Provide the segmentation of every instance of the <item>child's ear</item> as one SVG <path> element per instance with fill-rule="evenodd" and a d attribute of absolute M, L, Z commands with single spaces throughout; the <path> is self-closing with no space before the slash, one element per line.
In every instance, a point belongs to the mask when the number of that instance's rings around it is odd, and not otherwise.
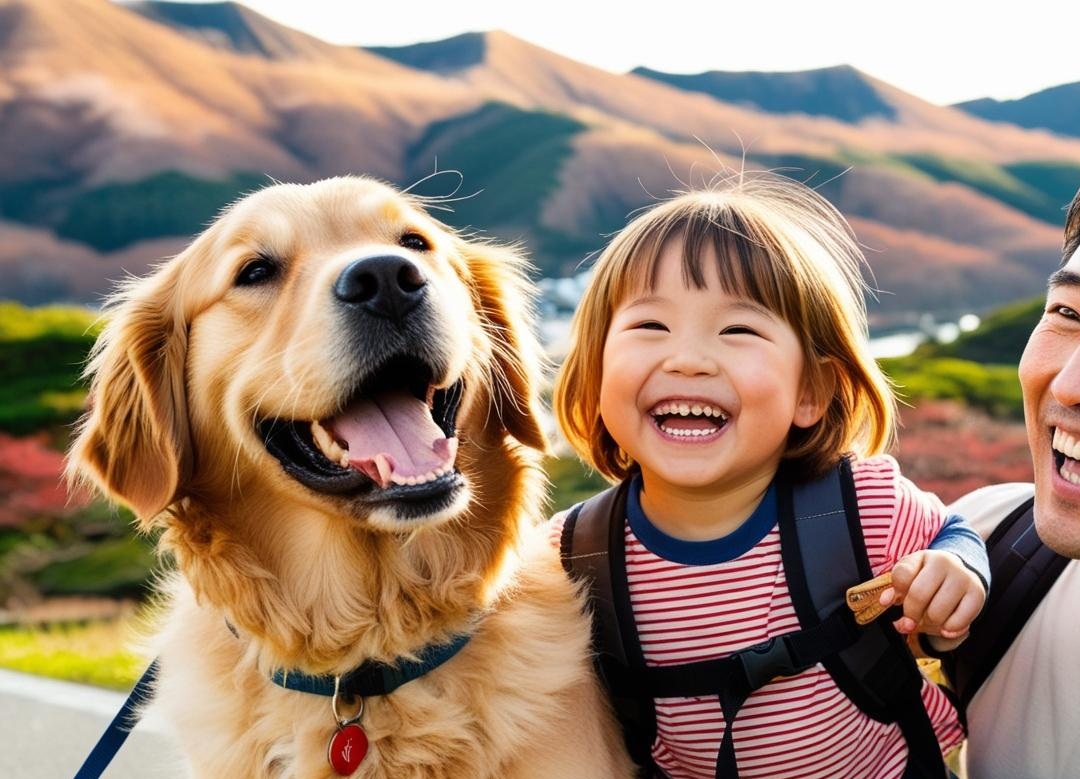
<path fill-rule="evenodd" d="M 793 418 L 793 426 L 800 428 L 810 428 L 823 418 L 833 398 L 837 383 L 836 367 L 830 358 L 821 358 L 813 368 L 804 372 L 803 385 Z"/>

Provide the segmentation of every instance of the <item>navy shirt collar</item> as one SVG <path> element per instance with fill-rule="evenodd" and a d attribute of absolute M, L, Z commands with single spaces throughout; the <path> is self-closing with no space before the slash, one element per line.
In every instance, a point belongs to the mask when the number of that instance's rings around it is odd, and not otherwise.
<path fill-rule="evenodd" d="M 641 475 L 636 473 L 632 478 L 627 497 L 627 512 L 629 525 L 634 534 L 649 551 L 664 559 L 686 565 L 705 565 L 725 562 L 736 559 L 752 549 L 770 532 L 777 522 L 777 507 L 775 483 L 770 484 L 763 499 L 748 519 L 732 533 L 719 538 L 702 541 L 686 541 L 669 535 L 652 524 L 641 507 L 640 495 L 643 485 Z"/>

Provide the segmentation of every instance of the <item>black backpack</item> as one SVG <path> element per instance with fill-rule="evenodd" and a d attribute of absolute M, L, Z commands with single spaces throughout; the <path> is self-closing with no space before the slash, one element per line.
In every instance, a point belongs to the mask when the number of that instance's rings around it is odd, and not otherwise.
<path fill-rule="evenodd" d="M 943 656 L 943 665 L 958 698 L 962 717 L 975 694 L 1002 658 L 1029 618 L 1069 562 L 1069 558 L 1063 557 L 1044 545 L 1036 533 L 1033 507 L 1034 499 L 1030 498 L 1015 509 L 997 526 L 986 542 L 990 566 L 992 586 L 986 605 L 972 626 L 970 636 L 959 648 Z"/>
<path fill-rule="evenodd" d="M 724 658 L 675 666 L 646 666 L 631 609 L 625 566 L 624 534 L 628 480 L 575 506 L 566 518 L 561 539 L 562 562 L 571 577 L 588 582 L 597 672 L 608 691 L 630 755 L 649 778 L 663 776 L 650 757 L 657 730 L 653 698 L 717 695 L 727 724 L 717 759 L 716 776 L 730 779 L 737 776 L 731 724 L 748 696 L 775 677 L 793 675 L 821 662 L 843 692 L 864 712 L 877 721 L 898 724 L 908 745 L 907 777 L 946 777 L 947 773 L 935 733 L 920 696 L 924 679 L 904 640 L 884 618 L 859 627 L 845 601 L 846 588 L 872 577 L 859 518 L 850 462 L 844 460 L 821 479 L 795 485 L 781 472 L 776 481 L 782 560 L 793 604 L 802 629 L 749 647 Z"/>

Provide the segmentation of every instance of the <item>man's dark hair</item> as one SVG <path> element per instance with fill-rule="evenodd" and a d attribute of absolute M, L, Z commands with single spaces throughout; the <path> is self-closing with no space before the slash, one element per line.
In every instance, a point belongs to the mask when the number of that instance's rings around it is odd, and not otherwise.
<path fill-rule="evenodd" d="M 1068 261 L 1071 256 L 1080 248 L 1080 189 L 1067 209 L 1063 250 L 1063 263 Z"/>

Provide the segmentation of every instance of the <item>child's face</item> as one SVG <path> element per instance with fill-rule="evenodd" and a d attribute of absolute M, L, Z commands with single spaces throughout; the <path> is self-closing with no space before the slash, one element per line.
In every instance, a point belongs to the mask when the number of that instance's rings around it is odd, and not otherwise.
<path fill-rule="evenodd" d="M 707 287 L 699 290 L 683 283 L 681 245 L 673 240 L 661 252 L 656 289 L 638 288 L 616 307 L 604 346 L 600 404 L 601 418 L 615 441 L 640 465 L 647 490 L 663 488 L 719 495 L 758 480 L 770 481 L 785 450 L 790 428 L 814 425 L 824 411 L 802 387 L 803 357 L 798 336 L 785 320 L 746 297 L 723 292 L 713 256 L 702 257 Z"/>

